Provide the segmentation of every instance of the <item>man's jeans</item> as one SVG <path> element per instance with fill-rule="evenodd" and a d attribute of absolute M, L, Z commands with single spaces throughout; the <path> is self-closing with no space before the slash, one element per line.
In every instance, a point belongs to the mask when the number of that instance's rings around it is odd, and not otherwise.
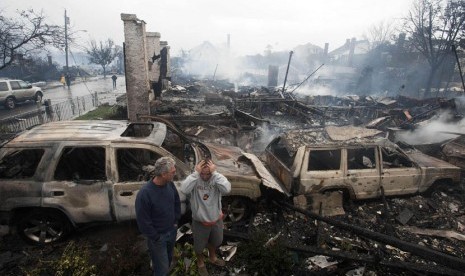
<path fill-rule="evenodd" d="M 160 240 L 154 241 L 147 239 L 148 247 L 150 254 L 152 262 L 153 268 L 153 276 L 164 276 L 168 275 L 169 271 L 169 267 L 171 263 L 173 255 L 176 238 L 177 229 L 171 231 L 160 235 Z"/>

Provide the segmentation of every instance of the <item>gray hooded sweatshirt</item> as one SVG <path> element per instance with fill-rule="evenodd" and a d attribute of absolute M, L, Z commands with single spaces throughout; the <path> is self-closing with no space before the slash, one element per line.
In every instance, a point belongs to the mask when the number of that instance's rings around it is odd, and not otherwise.
<path fill-rule="evenodd" d="M 215 222 L 220 218 L 221 210 L 221 196 L 230 192 L 231 190 L 231 185 L 225 176 L 215 171 L 208 181 L 203 181 L 197 171 L 195 171 L 184 180 L 181 185 L 181 190 L 185 195 L 190 194 L 190 200 L 193 220 L 194 220 L 206 223 L 211 223 Z"/>

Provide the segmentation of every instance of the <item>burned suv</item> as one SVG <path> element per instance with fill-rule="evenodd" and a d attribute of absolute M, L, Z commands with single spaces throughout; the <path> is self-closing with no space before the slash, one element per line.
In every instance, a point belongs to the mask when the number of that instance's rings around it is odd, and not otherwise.
<path fill-rule="evenodd" d="M 0 223 L 8 225 L 27 241 L 40 244 L 50 243 L 64 238 L 72 229 L 82 224 L 93 222 L 123 221 L 135 219 L 134 201 L 138 191 L 150 176 L 150 168 L 160 156 L 171 156 L 177 162 L 177 171 L 174 179 L 177 186 L 187 175 L 191 173 L 196 162 L 208 156 L 217 164 L 218 171 L 227 176 L 232 184 L 232 190 L 229 196 L 224 198 L 225 213 L 232 220 L 240 220 L 244 215 L 244 204 L 259 197 L 262 178 L 258 176 L 249 159 L 243 156 L 238 148 L 202 144 L 197 142 L 188 143 L 176 130 L 171 130 L 166 124 L 158 122 L 131 123 L 124 121 L 64 121 L 45 124 L 24 132 L 0 148 Z M 185 196 L 180 194 L 185 211 Z"/>
<path fill-rule="evenodd" d="M 319 200 L 323 205 L 333 203 L 329 198 L 320 195 L 332 193 L 338 195 L 342 194 L 351 199 L 369 199 L 384 196 L 397 196 L 424 192 L 430 189 L 448 184 L 456 184 L 460 182 L 460 168 L 441 160 L 424 154 L 413 148 L 403 150 L 397 145 L 382 137 L 376 137 L 381 131 L 354 127 L 327 127 L 321 131 L 307 130 L 290 131 L 274 139 L 266 149 L 266 162 L 269 168 L 293 196 L 305 197 L 303 205 L 307 204 L 309 197 L 314 209 L 319 207 Z M 334 206 L 342 208 L 342 202 L 331 207 L 322 206 L 327 215 L 339 213 Z M 343 200 L 342 196 L 333 201 Z"/>
<path fill-rule="evenodd" d="M 36 102 L 42 102 L 43 94 L 42 90 L 38 87 L 33 86 L 25 81 L 20 80 L 16 80 L 0 79 L 0 104 L 2 104 L 8 109 L 14 109 L 19 102 L 24 102 L 28 100 L 32 100 Z"/>

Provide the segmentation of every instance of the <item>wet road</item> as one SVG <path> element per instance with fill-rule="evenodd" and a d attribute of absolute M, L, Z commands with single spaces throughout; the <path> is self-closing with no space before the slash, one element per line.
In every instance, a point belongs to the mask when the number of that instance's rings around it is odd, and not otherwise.
<path fill-rule="evenodd" d="M 80 97 L 90 95 L 98 92 L 99 98 L 114 98 L 118 95 L 126 92 L 125 85 L 125 78 L 121 74 L 116 81 L 116 89 L 113 89 L 111 76 L 107 76 L 104 80 L 104 77 L 90 78 L 85 81 L 75 82 L 71 84 L 70 88 L 64 87 L 58 82 L 54 86 L 53 84 L 43 88 L 44 95 L 43 100 L 50 99 L 52 105 L 61 102 L 68 100 L 70 98 Z M 36 103 L 30 101 L 22 104 L 18 104 L 16 108 L 12 110 L 8 110 L 1 106 L 0 107 L 0 119 L 2 119 L 37 109 Z M 110 103 L 111 99 L 109 99 Z"/>

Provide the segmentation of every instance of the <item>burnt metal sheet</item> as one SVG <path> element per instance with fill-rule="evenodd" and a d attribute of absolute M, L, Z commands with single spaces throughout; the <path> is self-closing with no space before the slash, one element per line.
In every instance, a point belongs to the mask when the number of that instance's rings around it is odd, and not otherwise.
<path fill-rule="evenodd" d="M 339 127 L 333 126 L 329 126 L 325 128 L 325 129 L 331 139 L 335 141 L 344 141 L 357 138 L 359 139 L 362 138 L 373 137 L 383 132 L 378 130 L 373 129 L 369 129 L 360 127 L 346 126 Z"/>
<path fill-rule="evenodd" d="M 243 152 L 242 154 L 246 157 L 253 163 L 256 170 L 262 179 L 262 183 L 267 187 L 274 189 L 288 196 L 290 196 L 290 195 L 275 178 L 265 167 L 261 161 L 255 155 L 248 153 Z"/>
<path fill-rule="evenodd" d="M 425 154 L 419 151 L 413 151 L 411 152 L 406 152 L 407 155 L 419 165 L 423 167 L 446 168 L 456 168 L 457 170 L 457 167 L 445 161 L 436 158 Z"/>
<path fill-rule="evenodd" d="M 232 185 L 233 191 L 238 187 L 242 194 L 243 195 L 253 198 L 259 197 L 261 195 L 259 186 L 262 181 L 261 176 L 257 174 L 253 164 L 246 161 L 250 160 L 244 156 L 240 148 L 231 146 L 207 143 L 205 144 L 210 152 L 213 161 L 217 167 L 218 171 L 219 172 L 228 178 Z"/>
<path fill-rule="evenodd" d="M 375 119 L 371 121 L 366 124 L 366 128 L 376 128 L 385 123 L 392 118 L 390 117 L 392 116 L 383 116 L 385 117 L 380 117 Z"/>
<path fill-rule="evenodd" d="M 125 138 L 123 134 L 127 130 L 131 123 L 127 121 L 107 120 L 74 120 L 72 121 L 64 121 L 52 122 L 37 126 L 14 139 L 15 142 L 38 142 L 46 140 L 49 141 L 83 141 L 90 140 L 94 141 L 97 139 L 101 141 L 122 141 L 135 139 L 128 135 Z M 147 124 L 153 124 L 153 130 L 145 137 L 137 137 L 139 141 L 147 141 L 153 144 L 161 145 L 166 135 L 166 125 L 156 122 Z"/>

